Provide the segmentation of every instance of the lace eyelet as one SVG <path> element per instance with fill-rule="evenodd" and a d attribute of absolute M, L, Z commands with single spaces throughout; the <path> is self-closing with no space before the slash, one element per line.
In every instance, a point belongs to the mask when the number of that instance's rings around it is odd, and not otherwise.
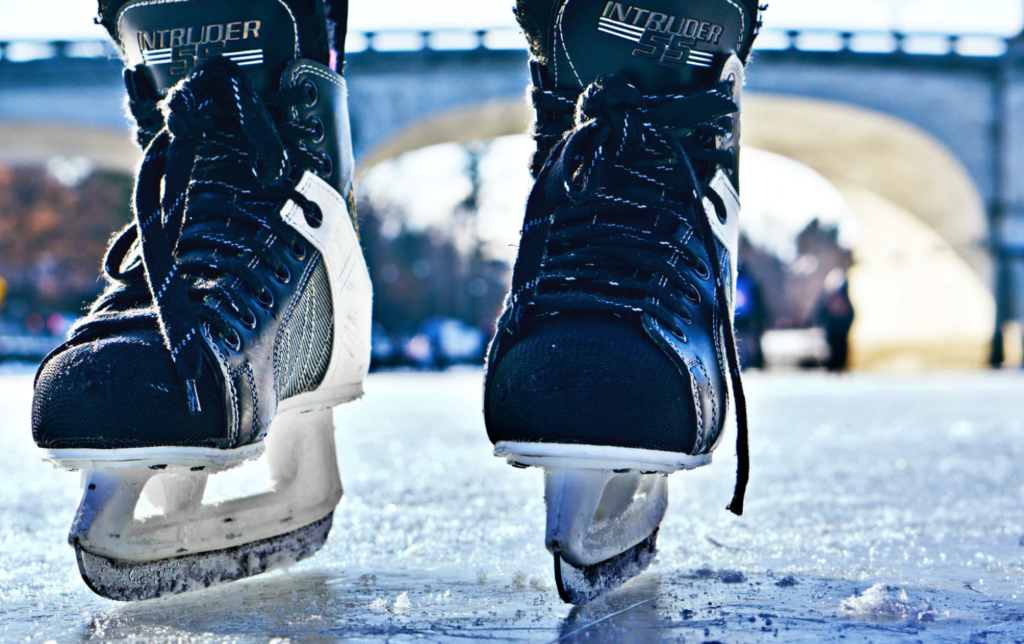
<path fill-rule="evenodd" d="M 699 260 L 699 263 L 695 274 L 700 280 L 704 281 L 708 281 L 711 277 L 711 273 L 710 268 L 703 260 Z"/>
<path fill-rule="evenodd" d="M 317 104 L 318 100 L 318 87 L 310 80 L 307 79 L 302 81 L 302 85 L 307 94 L 306 107 L 311 108 Z"/>
<path fill-rule="evenodd" d="M 307 250 L 304 244 L 297 242 L 289 246 L 289 252 L 292 257 L 297 261 L 302 261 L 306 258 Z"/>
<path fill-rule="evenodd" d="M 690 287 L 688 289 L 684 289 L 683 293 L 685 298 L 692 304 L 697 305 L 701 303 L 701 298 L 700 293 L 693 285 L 687 285 Z"/>
<path fill-rule="evenodd" d="M 239 320 L 244 327 L 249 330 L 254 330 L 257 325 L 257 320 L 254 314 L 250 310 L 246 310 L 243 315 L 239 317 Z"/>
<path fill-rule="evenodd" d="M 273 307 L 275 300 L 272 292 L 264 287 L 261 291 L 256 294 L 256 300 L 259 305 L 265 309 L 269 310 Z"/>
<path fill-rule="evenodd" d="M 312 228 L 318 228 L 322 225 L 323 219 L 323 214 L 318 204 L 311 202 L 309 208 L 304 208 L 303 212 L 306 223 Z"/>
<path fill-rule="evenodd" d="M 324 155 L 322 158 L 322 167 L 319 172 L 324 179 L 329 178 L 333 174 L 333 170 L 334 166 L 333 161 L 329 155 Z"/>
<path fill-rule="evenodd" d="M 229 329 L 229 333 L 221 335 L 226 347 L 233 352 L 238 352 L 241 348 L 241 338 L 235 329 Z"/>
<path fill-rule="evenodd" d="M 314 143 L 321 143 L 325 137 L 325 127 L 322 120 L 318 117 L 313 117 L 309 118 L 309 122 L 314 131 L 312 135 Z"/>
<path fill-rule="evenodd" d="M 283 264 L 274 269 L 274 276 L 276 280 L 282 284 L 289 284 L 291 277 L 291 273 L 287 266 L 283 265 Z"/>

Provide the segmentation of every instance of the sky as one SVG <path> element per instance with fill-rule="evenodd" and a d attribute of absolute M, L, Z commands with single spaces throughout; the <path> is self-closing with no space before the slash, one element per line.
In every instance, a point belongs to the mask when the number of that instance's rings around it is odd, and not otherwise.
<path fill-rule="evenodd" d="M 768 0 L 771 7 L 766 17 L 767 27 L 777 29 L 817 28 L 855 30 L 884 30 L 921 31 L 951 33 L 988 33 L 1009 36 L 1020 32 L 1024 17 L 1024 0 Z M 350 0 L 350 27 L 353 31 L 391 29 L 477 28 L 516 27 L 511 10 L 512 0 L 443 0 L 439 2 L 423 2 L 419 0 Z M 93 0 L 0 0 L 0 39 L 70 39 L 103 38 L 103 30 L 91 23 L 96 8 Z"/>

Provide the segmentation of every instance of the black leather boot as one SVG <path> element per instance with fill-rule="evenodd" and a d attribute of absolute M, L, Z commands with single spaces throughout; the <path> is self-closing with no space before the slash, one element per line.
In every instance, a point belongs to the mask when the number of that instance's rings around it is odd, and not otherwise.
<path fill-rule="evenodd" d="M 738 192 L 739 110 L 745 62 L 759 25 L 759 8 L 748 0 L 654 0 L 643 5 L 595 0 L 557 0 L 552 3 L 521 1 L 517 12 L 532 44 L 537 149 L 532 166 L 536 182 L 529 199 L 511 291 L 489 353 L 485 387 L 485 420 L 496 454 L 517 465 L 546 468 L 547 547 L 554 554 L 556 581 L 564 600 L 578 604 L 644 569 L 652 557 L 658 528 L 667 506 L 665 474 L 707 464 L 724 431 L 730 389 L 737 406 L 740 473 L 732 510 L 741 513 L 747 470 L 745 410 L 732 328 L 739 204 Z"/>
<path fill-rule="evenodd" d="M 108 288 L 73 329 L 69 340 L 44 360 L 37 375 L 33 411 L 33 437 L 53 464 L 86 472 L 85 492 L 68 540 L 76 549 L 82 576 L 94 591 L 115 599 L 143 599 L 245 577 L 314 553 L 326 538 L 341 490 L 334 453 L 331 407 L 360 397 L 369 362 L 371 286 L 356 232 L 352 187 L 353 163 L 344 79 L 323 63 L 304 58 L 299 18 L 280 0 L 134 0 L 116 11 L 116 37 L 127 65 L 125 76 L 144 156 L 135 187 L 134 221 L 114 238 L 103 264 Z M 268 446 L 275 491 L 211 506 L 200 503 L 207 475 L 259 456 Z M 163 512 L 140 522 L 132 515 L 142 493 Z"/>

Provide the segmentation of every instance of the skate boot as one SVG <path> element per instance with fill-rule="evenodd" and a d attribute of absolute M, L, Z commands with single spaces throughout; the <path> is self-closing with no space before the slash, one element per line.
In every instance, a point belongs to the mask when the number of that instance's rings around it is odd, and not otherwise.
<path fill-rule="evenodd" d="M 108 287 L 62 345 L 43 361 L 35 381 L 33 436 L 52 464 L 83 473 L 83 495 L 69 535 L 84 581 L 98 594 L 117 600 L 142 600 L 251 576 L 314 554 L 325 542 L 342 489 L 336 462 L 331 408 L 360 396 L 369 361 L 371 286 L 355 229 L 352 187 L 353 165 L 344 79 L 323 63 L 309 59 L 294 14 L 279 0 L 132 0 L 116 14 L 116 36 L 129 68 L 125 75 L 144 153 L 133 198 L 134 221 L 114 238 L 103 264 Z M 271 490 L 214 504 L 202 503 L 207 477 L 259 456 L 267 450 Z M 139 499 L 145 498 L 157 512 L 141 518 Z"/>
<path fill-rule="evenodd" d="M 707 464 L 722 436 L 730 390 L 737 406 L 739 467 L 736 494 L 729 509 L 741 514 L 748 467 L 745 411 L 732 325 L 738 222 L 739 107 L 745 61 L 759 25 L 759 8 L 749 0 L 651 0 L 643 6 L 602 0 L 521 0 L 517 14 L 532 44 L 537 149 L 531 166 L 536 182 L 528 202 L 510 294 L 489 351 L 485 388 L 485 420 L 496 454 L 517 467 L 544 467 L 547 511 L 546 547 L 553 554 L 557 587 L 564 601 L 579 604 L 643 571 L 654 556 L 658 528 L 667 508 L 666 474 Z"/>

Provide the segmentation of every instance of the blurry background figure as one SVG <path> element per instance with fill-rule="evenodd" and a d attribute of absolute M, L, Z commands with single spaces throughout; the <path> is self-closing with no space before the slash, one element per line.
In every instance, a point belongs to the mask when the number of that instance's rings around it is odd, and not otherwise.
<path fill-rule="evenodd" d="M 759 284 L 741 263 L 738 273 L 735 300 L 735 324 L 736 336 L 741 363 L 744 369 L 754 368 L 761 369 L 765 366 L 764 357 L 761 346 L 761 339 L 767 327 L 767 312 Z"/>
<path fill-rule="evenodd" d="M 854 319 L 854 308 L 849 296 L 848 282 L 845 271 L 837 268 L 830 272 L 826 279 L 816 314 L 816 322 L 824 329 L 826 342 L 829 348 L 829 357 L 825 364 L 829 371 L 840 372 L 847 370 L 849 353 L 849 335 Z"/>

